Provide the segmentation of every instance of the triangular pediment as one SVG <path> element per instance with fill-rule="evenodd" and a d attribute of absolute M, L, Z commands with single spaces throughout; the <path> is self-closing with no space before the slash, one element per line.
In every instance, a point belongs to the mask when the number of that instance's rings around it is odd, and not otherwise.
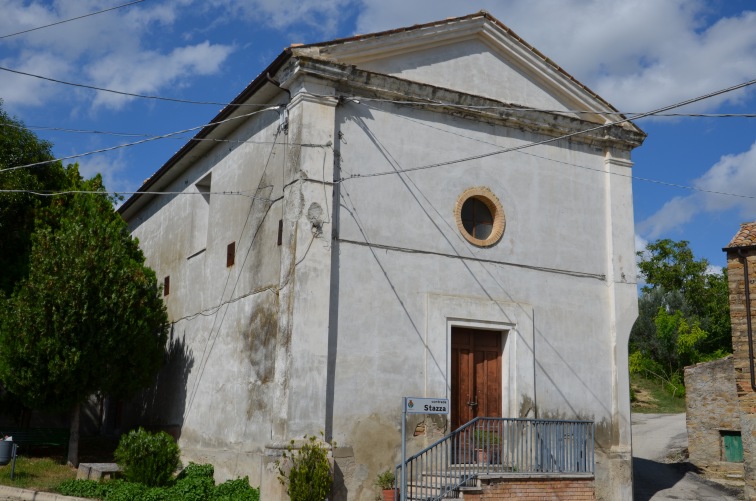
<path fill-rule="evenodd" d="M 530 108 L 553 111 L 598 123 L 606 123 L 620 118 L 620 114 L 605 101 L 591 91 L 489 14 L 482 12 L 477 14 L 428 24 L 312 45 L 306 48 L 317 50 L 318 56 L 337 62 L 352 65 L 364 70 L 385 74 Z M 624 125 L 629 128 L 636 129 L 634 125 Z"/>

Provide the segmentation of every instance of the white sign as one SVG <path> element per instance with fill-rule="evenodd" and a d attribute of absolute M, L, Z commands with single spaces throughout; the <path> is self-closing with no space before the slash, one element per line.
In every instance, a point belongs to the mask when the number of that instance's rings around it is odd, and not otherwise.
<path fill-rule="evenodd" d="M 424 398 L 406 397 L 406 405 L 405 412 L 411 414 L 449 414 L 449 400 L 446 398 Z"/>

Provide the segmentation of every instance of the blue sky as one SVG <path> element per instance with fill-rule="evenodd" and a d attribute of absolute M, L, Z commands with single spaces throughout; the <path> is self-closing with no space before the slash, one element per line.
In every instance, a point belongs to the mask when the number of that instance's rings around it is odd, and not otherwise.
<path fill-rule="evenodd" d="M 120 9 L 20 35 L 6 35 L 123 4 L 129 0 L 0 0 L 0 66 L 56 79 L 130 92 L 199 101 L 229 102 L 287 46 L 394 28 L 486 10 L 626 114 L 644 112 L 756 78 L 756 0 L 511 0 L 507 1 L 399 0 L 370 1 L 366 0 L 147 0 Z M 649 134 L 646 143 L 632 154 L 636 179 L 633 183 L 637 242 L 666 238 L 689 240 L 696 256 L 705 257 L 716 267 L 726 264 L 721 251 L 743 222 L 756 220 L 756 118 L 672 117 L 640 119 L 637 124 Z M 220 106 L 173 103 L 117 96 L 0 71 L 0 94 L 4 108 L 54 144 L 54 154 L 64 157 L 137 140 L 140 136 L 66 132 L 44 128 L 157 135 L 206 124 L 219 110 Z M 189 135 L 79 158 L 83 174 L 102 173 L 110 190 L 133 191 L 181 147 Z M 675 111 L 694 113 L 756 113 L 756 85 Z M 668 183 L 731 194 L 724 195 L 673 187 Z"/>

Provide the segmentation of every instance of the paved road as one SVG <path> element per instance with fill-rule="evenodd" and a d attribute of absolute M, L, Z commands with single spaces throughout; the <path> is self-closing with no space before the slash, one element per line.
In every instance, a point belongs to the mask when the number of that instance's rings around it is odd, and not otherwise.
<path fill-rule="evenodd" d="M 734 496 L 722 489 L 708 485 L 691 473 L 686 473 L 681 465 L 669 464 L 659 461 L 670 452 L 687 447 L 687 434 L 685 426 L 685 414 L 641 414 L 633 413 L 632 418 L 633 448 L 634 501 L 735 501 L 742 498 Z"/>

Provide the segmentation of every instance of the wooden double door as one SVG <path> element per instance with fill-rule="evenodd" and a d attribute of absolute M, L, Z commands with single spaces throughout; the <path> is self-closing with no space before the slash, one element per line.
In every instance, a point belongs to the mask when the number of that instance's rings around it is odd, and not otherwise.
<path fill-rule="evenodd" d="M 455 430 L 476 417 L 502 417 L 502 333 L 498 331 L 491 331 L 456 327 L 452 327 L 451 339 L 451 418 L 452 430 Z"/>

